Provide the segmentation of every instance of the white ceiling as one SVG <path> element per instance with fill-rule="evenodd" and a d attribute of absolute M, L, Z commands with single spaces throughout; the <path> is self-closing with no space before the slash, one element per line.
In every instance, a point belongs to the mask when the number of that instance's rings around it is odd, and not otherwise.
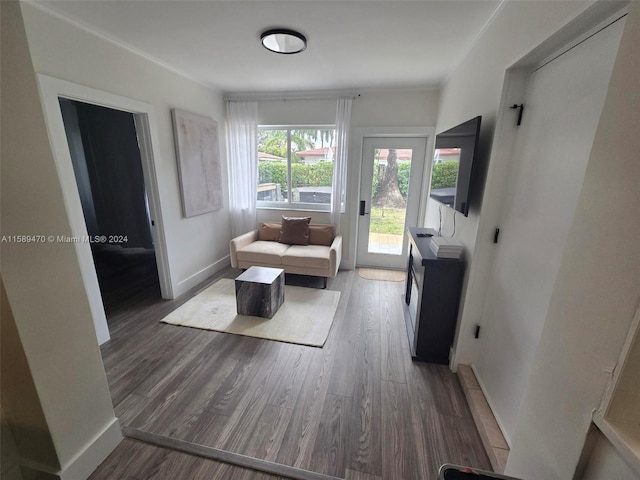
<path fill-rule="evenodd" d="M 250 1 L 246 0 L 214 1 L 171 0 L 159 1 L 138 0 L 118 1 L 96 0 L 92 1 L 38 0 L 39 5 L 170 67 L 200 82 L 227 92 L 271 92 L 315 90 L 401 88 L 422 88 L 438 86 L 454 68 L 468 50 L 500 4 L 500 0 L 391 0 L 359 0 L 355 1 L 327 0 Z M 260 45 L 259 36 L 264 30 L 279 26 L 298 30 L 308 38 L 308 48 L 300 55 L 280 55 L 268 52 Z"/>

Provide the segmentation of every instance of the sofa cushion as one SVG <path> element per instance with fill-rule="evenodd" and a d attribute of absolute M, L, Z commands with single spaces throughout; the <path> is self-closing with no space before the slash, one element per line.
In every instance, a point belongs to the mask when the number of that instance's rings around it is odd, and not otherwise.
<path fill-rule="evenodd" d="M 330 264 L 330 247 L 318 245 L 309 245 L 303 246 L 291 245 L 282 257 L 282 265 L 286 265 L 303 267 L 322 268 L 329 268 Z"/>
<path fill-rule="evenodd" d="M 278 242 L 280 237 L 281 223 L 272 223 L 264 222 L 259 225 L 258 232 L 258 240 L 267 241 L 273 241 Z"/>
<path fill-rule="evenodd" d="M 314 245 L 318 245 L 331 246 L 334 238 L 334 227 L 331 225 L 309 225 L 309 244 Z"/>
<path fill-rule="evenodd" d="M 282 221 L 279 242 L 284 244 L 297 245 L 308 245 L 309 241 L 309 224 L 312 217 L 288 217 L 282 216 Z"/>
<path fill-rule="evenodd" d="M 281 243 L 270 241 L 262 241 L 258 240 L 242 248 L 237 251 L 237 260 L 245 262 L 256 262 L 277 265 L 281 265 L 281 257 L 290 246 Z"/>

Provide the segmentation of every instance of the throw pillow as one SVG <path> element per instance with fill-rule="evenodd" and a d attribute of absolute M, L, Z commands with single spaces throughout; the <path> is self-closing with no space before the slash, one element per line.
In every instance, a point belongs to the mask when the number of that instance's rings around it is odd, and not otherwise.
<path fill-rule="evenodd" d="M 309 224 L 312 217 L 287 217 L 283 216 L 282 221 L 279 239 L 280 243 L 295 245 L 308 245 L 309 241 Z"/>
<path fill-rule="evenodd" d="M 314 245 L 318 245 L 331 246 L 334 238 L 334 227 L 330 225 L 310 225 L 309 230 L 309 244 Z"/>
<path fill-rule="evenodd" d="M 278 242 L 280 236 L 281 224 L 277 223 L 265 223 L 260 224 L 258 231 L 258 239 L 262 241 L 273 241 Z"/>

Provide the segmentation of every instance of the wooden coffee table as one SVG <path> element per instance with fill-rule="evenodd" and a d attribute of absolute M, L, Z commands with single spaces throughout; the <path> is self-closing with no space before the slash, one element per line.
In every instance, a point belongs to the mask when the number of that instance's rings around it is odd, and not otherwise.
<path fill-rule="evenodd" d="M 237 313 L 241 315 L 254 316 L 271 319 L 275 314 L 284 302 L 284 270 L 275 268 L 266 267 L 252 266 L 235 279 Z"/>

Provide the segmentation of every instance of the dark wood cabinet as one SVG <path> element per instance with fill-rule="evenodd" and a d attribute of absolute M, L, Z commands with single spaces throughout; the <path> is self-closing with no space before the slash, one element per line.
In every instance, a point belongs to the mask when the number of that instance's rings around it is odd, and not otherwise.
<path fill-rule="evenodd" d="M 417 234 L 438 235 L 434 230 L 423 228 L 409 228 L 409 248 L 405 297 L 405 320 L 412 359 L 441 364 L 449 364 L 449 354 L 455 333 L 464 267 L 464 260 L 437 258 L 430 248 L 431 237 Z"/>

